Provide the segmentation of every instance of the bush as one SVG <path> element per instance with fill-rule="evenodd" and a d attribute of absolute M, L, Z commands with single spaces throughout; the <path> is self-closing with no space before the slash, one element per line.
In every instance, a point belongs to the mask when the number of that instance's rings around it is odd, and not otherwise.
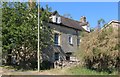
<path fill-rule="evenodd" d="M 106 71 L 110 73 L 111 73 L 115 70 L 119 70 L 120 72 L 120 58 L 118 49 L 120 45 L 120 43 L 118 41 L 118 30 L 116 29 L 110 28 L 106 28 L 108 29 L 104 29 L 100 31 L 96 31 L 86 34 L 86 36 L 82 37 L 82 41 L 81 43 L 79 52 L 77 52 L 77 56 L 82 60 L 83 60 L 83 65 L 88 68 L 91 69 L 98 71 Z"/>
<path fill-rule="evenodd" d="M 84 63 L 85 67 L 86 67 L 90 69 L 96 70 L 100 72 L 102 71 L 106 71 L 110 73 L 111 73 L 115 70 L 118 70 L 118 68 L 120 65 L 119 60 L 120 62 L 120 58 L 117 54 L 117 56 L 113 56 L 103 53 L 99 53 L 99 54 L 91 56 L 92 57 L 86 56 L 84 60 L 86 61 L 84 61 L 85 65 Z"/>

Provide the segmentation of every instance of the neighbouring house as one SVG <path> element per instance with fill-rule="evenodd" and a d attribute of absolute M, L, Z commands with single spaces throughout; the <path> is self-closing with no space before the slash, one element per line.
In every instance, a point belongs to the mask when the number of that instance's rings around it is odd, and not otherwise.
<path fill-rule="evenodd" d="M 52 13 L 51 18 L 50 16 L 51 21 L 52 22 L 48 23 L 47 24 L 48 27 L 53 29 L 54 33 L 53 31 L 54 35 L 54 45 L 48 46 L 48 48 L 43 49 L 42 55 L 42 59 L 45 61 L 49 61 L 53 63 L 56 61 L 70 61 L 72 58 L 74 52 L 76 52 L 79 47 L 80 43 L 80 33 L 83 31 L 90 32 L 89 25 L 90 24 L 86 21 L 86 17 L 82 16 L 80 20 L 81 21 L 78 21 L 64 17 L 60 15 L 59 15 L 57 11 L 56 11 Z"/>
<path fill-rule="evenodd" d="M 114 27 L 112 28 L 117 29 L 120 27 L 120 21 L 114 20 L 111 21 L 102 28 L 102 29 L 106 29 L 110 27 Z"/>

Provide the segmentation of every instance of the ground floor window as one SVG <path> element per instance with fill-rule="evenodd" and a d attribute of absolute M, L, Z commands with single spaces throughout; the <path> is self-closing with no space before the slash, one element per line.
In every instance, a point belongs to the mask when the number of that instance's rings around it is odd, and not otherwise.
<path fill-rule="evenodd" d="M 66 53 L 66 60 L 68 60 L 69 61 L 72 53 L 70 52 L 68 53 Z"/>
<path fill-rule="evenodd" d="M 55 53 L 54 56 L 55 61 L 59 60 L 59 53 Z"/>
<path fill-rule="evenodd" d="M 70 56 L 66 56 L 66 60 L 70 60 Z"/>

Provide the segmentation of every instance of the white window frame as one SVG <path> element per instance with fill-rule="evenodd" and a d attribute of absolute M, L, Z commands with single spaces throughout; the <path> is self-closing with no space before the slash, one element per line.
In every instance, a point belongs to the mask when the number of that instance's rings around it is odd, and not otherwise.
<path fill-rule="evenodd" d="M 60 34 L 58 33 L 54 33 L 54 44 L 56 45 L 60 45 Z M 58 41 L 58 44 L 55 43 L 55 34 L 59 35 L 58 36 L 58 40 L 57 38 Z"/>
<path fill-rule="evenodd" d="M 61 22 L 61 17 L 57 17 L 57 23 L 60 24 Z"/>
<path fill-rule="evenodd" d="M 56 23 L 57 19 L 57 18 L 56 14 L 55 16 L 52 16 L 52 22 L 55 23 Z"/>
<path fill-rule="evenodd" d="M 69 35 L 69 40 L 68 38 L 69 44 L 73 45 L 73 39 L 72 35 Z"/>

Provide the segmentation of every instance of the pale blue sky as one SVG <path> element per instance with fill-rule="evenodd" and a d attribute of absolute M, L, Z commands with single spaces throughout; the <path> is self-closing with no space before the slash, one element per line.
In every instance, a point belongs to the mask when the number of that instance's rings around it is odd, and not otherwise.
<path fill-rule="evenodd" d="M 52 8 L 52 12 L 53 11 L 57 10 L 58 11 L 60 15 L 67 14 L 65 13 L 70 14 L 71 14 L 72 18 L 75 20 L 79 21 L 81 16 L 85 16 L 87 17 L 87 21 L 89 22 L 91 27 L 93 27 L 97 26 L 97 21 L 101 18 L 103 18 L 106 22 L 106 23 L 112 20 L 118 20 L 118 3 L 116 2 L 41 2 L 41 6 L 45 7 L 46 4 L 50 5 L 48 6 Z"/>
<path fill-rule="evenodd" d="M 39 0 L 41 2 L 116 2 L 120 1 L 120 0 Z M 2 0 L 5 1 L 16 1 L 27 2 L 29 0 Z M 38 0 L 34 0 L 37 1 L 38 1 Z"/>

